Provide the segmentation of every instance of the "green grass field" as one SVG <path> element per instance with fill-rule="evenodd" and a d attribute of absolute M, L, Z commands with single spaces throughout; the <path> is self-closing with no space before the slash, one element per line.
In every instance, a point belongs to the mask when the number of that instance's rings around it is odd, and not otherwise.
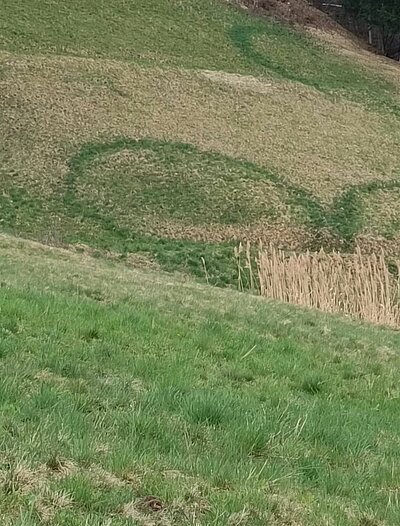
<path fill-rule="evenodd" d="M 22 525 L 129 525 L 244 525 L 396 525 L 398 517 L 399 479 L 399 424 L 398 401 L 399 333 L 271 303 L 237 292 L 215 289 L 159 272 L 131 270 L 124 265 L 3 237 L 0 242 L 1 419 L 0 510 L 3 524 Z M 160 511 L 153 511 L 149 496 L 156 497 Z"/>

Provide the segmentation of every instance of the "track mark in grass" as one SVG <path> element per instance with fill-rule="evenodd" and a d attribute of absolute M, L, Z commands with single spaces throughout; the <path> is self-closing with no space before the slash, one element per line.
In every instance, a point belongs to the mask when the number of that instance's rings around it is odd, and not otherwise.
<path fill-rule="evenodd" d="M 79 221 L 84 219 L 81 237 L 76 240 L 92 243 L 123 252 L 150 252 L 158 264 L 167 270 L 187 270 L 204 279 L 203 258 L 207 266 L 207 275 L 211 284 L 221 285 L 235 283 L 237 267 L 233 257 L 233 241 L 252 234 L 256 240 L 263 235 L 261 225 L 281 222 L 284 215 L 292 225 L 325 221 L 321 207 L 307 192 L 290 184 L 272 172 L 246 161 L 234 159 L 217 153 L 200 151 L 197 147 L 186 144 L 165 142 L 151 139 L 135 140 L 122 137 L 110 143 L 96 143 L 83 145 L 79 152 L 70 160 L 66 183 L 67 189 L 63 203 L 68 215 Z"/>
<path fill-rule="evenodd" d="M 235 25 L 229 31 L 231 40 L 246 58 L 256 66 L 260 67 L 281 78 L 311 86 L 328 95 L 339 95 L 349 100 L 366 104 L 369 108 L 387 111 L 400 116 L 400 106 L 395 98 L 396 88 L 392 83 L 380 77 L 369 74 L 365 69 L 330 52 L 329 48 L 298 31 L 277 24 L 265 23 L 247 25 Z M 292 61 L 295 55 L 297 61 Z"/>
<path fill-rule="evenodd" d="M 364 216 L 363 204 L 368 201 L 368 197 L 373 197 L 378 191 L 388 191 L 400 189 L 400 178 L 389 181 L 377 181 L 350 187 L 347 191 L 343 193 L 334 201 L 332 210 L 328 219 L 329 225 L 342 239 L 351 244 L 361 231 L 364 225 L 363 214 Z"/>
<path fill-rule="evenodd" d="M 331 209 L 327 209 L 306 191 L 289 183 L 275 174 L 249 162 L 238 160 L 212 152 L 201 152 L 195 147 L 187 144 L 163 142 L 149 139 L 135 140 L 121 138 L 111 143 L 86 144 L 70 162 L 70 170 L 67 177 L 68 192 L 65 198 L 72 212 L 79 212 L 101 221 L 104 226 L 123 238 L 129 234 L 128 229 L 121 228 L 115 218 L 109 217 L 113 207 L 103 209 L 98 205 L 88 202 L 82 195 L 80 200 L 77 194 L 77 187 L 79 180 L 99 158 L 125 151 L 137 152 L 145 158 L 145 151 L 160 157 L 161 164 L 156 166 L 162 179 L 171 166 L 176 170 L 176 160 L 180 161 L 178 168 L 192 164 L 192 169 L 198 170 L 205 166 L 211 173 L 211 178 L 206 180 L 206 184 L 213 184 L 212 177 L 226 176 L 228 192 L 230 183 L 234 185 L 236 174 L 240 173 L 243 178 L 248 180 L 269 181 L 281 192 L 281 198 L 287 206 L 297 207 L 308 227 L 313 229 L 330 228 L 346 241 L 351 242 L 360 231 L 362 224 L 360 199 L 362 195 L 371 195 L 380 190 L 388 190 L 400 188 L 400 180 L 378 181 L 354 186 L 342 194 L 335 200 Z M 192 222 L 194 214 L 201 218 L 210 213 L 210 200 L 205 198 L 199 201 L 183 203 L 174 201 L 180 183 L 178 179 L 169 183 L 171 187 L 170 191 L 171 204 L 155 199 L 153 204 L 155 210 L 165 215 L 165 210 L 169 208 L 175 212 L 177 208 L 187 205 L 183 213 Z M 222 217 L 221 221 L 230 221 L 238 224 L 249 219 L 245 214 L 252 214 L 257 205 L 249 202 L 242 212 L 234 209 L 232 217 Z M 219 195 L 215 207 L 220 208 L 223 196 Z M 157 180 L 155 187 L 150 184 L 148 191 L 157 191 Z M 201 182 L 193 190 L 193 194 L 201 188 Z M 226 172 L 221 174 L 221 166 L 226 167 Z M 121 182 L 112 180 L 113 186 Z M 193 209 L 193 203 L 197 206 L 198 210 Z M 228 207 L 235 203 L 229 201 Z M 129 192 L 129 183 L 125 190 Z M 162 198 L 167 197 L 164 191 Z M 166 169 L 162 170 L 164 164 Z"/>
<path fill-rule="evenodd" d="M 313 219 L 321 215 L 320 205 L 303 190 L 292 185 L 272 172 L 247 161 L 237 160 L 214 152 L 203 152 L 188 144 L 164 142 L 150 139 L 136 140 L 122 138 L 110 143 L 86 144 L 69 163 L 70 169 L 66 179 L 68 190 L 64 200 L 71 210 L 101 221 L 108 228 L 115 230 L 123 235 L 122 225 L 127 229 L 131 228 L 137 220 L 156 216 L 161 221 L 182 221 L 189 226 L 209 224 L 232 225 L 251 224 L 259 220 L 274 220 L 285 214 L 293 216 L 293 221 L 301 220 L 305 210 Z"/>
<path fill-rule="evenodd" d="M 209 244 L 216 228 L 236 228 L 239 240 L 242 225 L 264 220 L 279 220 L 280 216 L 289 212 L 289 224 L 302 223 L 312 234 L 316 246 L 325 242 L 321 237 L 321 231 L 330 231 L 342 246 L 349 248 L 363 227 L 361 196 L 373 195 L 379 190 L 392 190 L 400 187 L 400 180 L 380 181 L 354 186 L 338 197 L 330 208 L 325 207 L 314 197 L 304 190 L 289 183 L 285 179 L 270 171 L 246 161 L 234 159 L 217 153 L 200 151 L 192 145 L 148 139 L 119 138 L 110 143 L 85 144 L 69 163 L 69 171 L 66 178 L 67 190 L 64 201 L 69 213 L 92 221 L 108 234 L 108 241 L 126 248 L 152 246 L 159 263 L 166 263 L 172 255 L 179 258 L 179 245 L 189 268 L 197 267 L 197 273 L 203 277 L 202 257 L 207 263 L 207 275 L 210 255 L 205 252 L 206 244 L 217 258 L 210 257 L 218 264 L 216 245 L 220 247 L 222 265 L 227 262 L 221 242 Z M 198 228 L 203 229 L 205 238 L 202 249 L 200 241 L 179 240 L 180 236 L 189 236 Z M 166 251 L 168 244 L 172 245 L 170 255 Z M 190 242 L 193 248 L 193 258 L 190 254 Z M 211 222 L 212 226 L 207 229 L 206 222 Z"/>
<path fill-rule="evenodd" d="M 224 229 L 230 228 L 230 238 L 235 231 L 240 240 L 242 225 L 248 225 L 250 233 L 252 223 L 259 221 L 273 222 L 289 215 L 291 224 L 305 224 L 310 227 L 327 225 L 327 220 L 323 207 L 305 190 L 295 186 L 274 173 L 247 161 L 234 159 L 214 152 L 203 152 L 188 144 L 164 142 L 150 139 L 138 140 L 122 138 L 109 143 L 86 144 L 69 162 L 69 171 L 66 178 L 67 190 L 64 200 L 70 214 L 92 220 L 101 225 L 103 229 L 112 233 L 114 238 L 131 242 L 143 236 L 146 232 L 140 232 L 138 224 L 147 221 L 153 234 L 146 233 L 148 238 L 173 234 L 190 236 L 198 224 L 208 242 L 213 238 L 213 231 L 221 227 L 221 242 L 225 238 Z M 102 162 L 121 152 L 129 159 L 122 172 L 111 164 L 105 178 L 101 179 Z M 130 160 L 126 154 L 130 152 L 135 155 Z M 93 183 L 100 176 L 95 190 Z M 182 240 L 187 250 L 187 240 Z M 170 223 L 169 231 L 164 227 Z M 206 223 L 213 225 L 207 229 Z"/>
<path fill-rule="evenodd" d="M 298 248 L 351 248 L 364 227 L 365 203 L 380 191 L 390 192 L 400 188 L 400 180 L 364 184 L 352 187 L 337 198 L 331 207 L 326 207 L 314 196 L 271 171 L 244 160 L 236 159 L 218 153 L 202 151 L 192 145 L 148 139 L 119 138 L 109 143 L 85 143 L 75 156 L 70 159 L 66 182 L 66 190 L 61 202 L 57 198 L 44 204 L 18 192 L 12 193 L 12 199 L 0 198 L 0 222 L 6 230 L 40 237 L 44 225 L 57 216 L 62 239 L 69 243 L 84 243 L 118 254 L 138 253 L 148 257 L 167 271 L 181 270 L 205 279 L 204 261 L 209 284 L 224 285 L 237 283 L 237 263 L 234 258 L 233 247 L 241 239 L 255 240 L 270 235 L 276 225 L 278 233 L 271 239 L 279 239 L 282 244 L 295 242 Z M 397 223 L 388 222 L 384 234 L 390 235 Z M 297 241 L 297 235 L 305 235 L 303 241 Z M 94 293 L 94 299 L 103 300 Z"/>

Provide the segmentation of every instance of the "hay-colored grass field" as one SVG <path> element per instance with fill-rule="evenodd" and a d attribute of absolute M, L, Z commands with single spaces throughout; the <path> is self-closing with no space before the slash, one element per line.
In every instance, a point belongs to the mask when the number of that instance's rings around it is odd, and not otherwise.
<path fill-rule="evenodd" d="M 321 244 L 350 248 L 356 238 L 379 235 L 393 239 L 393 232 L 387 236 L 387 210 L 373 204 L 378 186 L 390 185 L 391 223 L 396 224 L 400 132 L 398 83 L 400 68 L 374 57 L 341 34 L 329 41 L 258 18 L 224 2 L 122 2 L 106 3 L 41 1 L 32 6 L 23 1 L 2 3 L 0 30 L 1 187 L 0 198 L 0 225 L 8 232 L 58 244 L 81 243 L 122 254 L 138 253 L 169 269 L 187 270 L 203 276 L 203 257 L 214 283 L 231 283 L 235 272 L 231 259 L 233 243 L 260 238 L 290 249 L 316 248 Z"/>
<path fill-rule="evenodd" d="M 395 116 L 344 100 L 334 100 L 314 88 L 283 80 L 209 71 L 168 70 L 103 60 L 17 56 L 3 52 L 1 102 L 3 123 L 2 162 L 2 224 L 9 231 L 45 240 L 55 238 L 66 243 L 79 241 L 121 252 L 143 250 L 154 255 L 153 241 L 138 247 L 118 244 L 114 236 L 104 235 L 97 219 L 80 223 L 65 205 L 69 165 L 91 143 L 101 150 L 121 140 L 121 150 L 99 155 L 78 179 L 76 191 L 81 202 L 92 203 L 120 229 L 128 228 L 136 236 L 197 242 L 192 263 L 198 274 L 202 273 L 199 254 L 205 254 L 204 243 L 229 243 L 247 239 L 278 240 L 282 247 L 300 249 L 313 243 L 315 229 L 330 226 L 342 235 L 335 205 L 350 187 L 377 181 L 394 181 L 397 171 L 399 130 Z M 122 143 L 145 138 L 164 144 L 165 151 L 153 155 L 146 146 L 132 154 Z M 217 282 L 232 281 L 208 256 Z M 177 267 L 187 266 L 187 256 L 184 250 Z M 193 145 L 182 157 L 180 143 Z M 150 162 L 149 155 L 159 156 Z M 379 224 L 379 213 L 374 220 Z"/>

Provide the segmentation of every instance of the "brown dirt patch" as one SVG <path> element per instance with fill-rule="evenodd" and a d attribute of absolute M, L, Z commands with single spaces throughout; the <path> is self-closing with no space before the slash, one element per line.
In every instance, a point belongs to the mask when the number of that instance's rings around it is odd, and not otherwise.
<path fill-rule="evenodd" d="M 200 72 L 207 79 L 229 85 L 240 90 L 252 91 L 256 93 L 267 94 L 269 93 L 269 89 L 273 83 L 251 76 L 229 73 L 221 71 L 212 71 L 204 70 Z"/>
<path fill-rule="evenodd" d="M 244 7 L 249 8 L 260 14 L 266 14 L 274 19 L 295 25 L 304 26 L 313 26 L 325 29 L 336 29 L 340 26 L 330 17 L 325 13 L 313 6 L 306 0 L 236 0 L 238 4 Z"/>
<path fill-rule="evenodd" d="M 50 457 L 46 464 L 47 467 L 50 473 L 55 475 L 59 477 L 64 477 L 68 476 L 76 471 L 77 471 L 77 467 L 75 463 L 67 459 L 62 458 L 57 455 Z"/>
<path fill-rule="evenodd" d="M 143 498 L 137 503 L 138 507 L 148 512 L 158 512 L 164 509 L 165 506 L 161 499 L 155 496 L 147 496 Z"/>

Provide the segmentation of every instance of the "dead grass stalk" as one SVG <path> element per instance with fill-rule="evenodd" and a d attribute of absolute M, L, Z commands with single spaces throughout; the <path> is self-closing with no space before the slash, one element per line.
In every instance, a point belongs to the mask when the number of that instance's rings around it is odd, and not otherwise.
<path fill-rule="evenodd" d="M 322 249 L 318 253 L 288 254 L 271 246 L 267 249 L 260 244 L 256 259 L 257 273 L 261 295 L 272 299 L 312 308 L 316 308 L 326 312 L 339 312 L 371 322 L 398 328 L 400 324 L 400 262 L 395 263 L 395 272 L 391 272 L 383 251 L 377 254 L 365 255 L 358 246 L 353 254 L 327 253 Z"/>

